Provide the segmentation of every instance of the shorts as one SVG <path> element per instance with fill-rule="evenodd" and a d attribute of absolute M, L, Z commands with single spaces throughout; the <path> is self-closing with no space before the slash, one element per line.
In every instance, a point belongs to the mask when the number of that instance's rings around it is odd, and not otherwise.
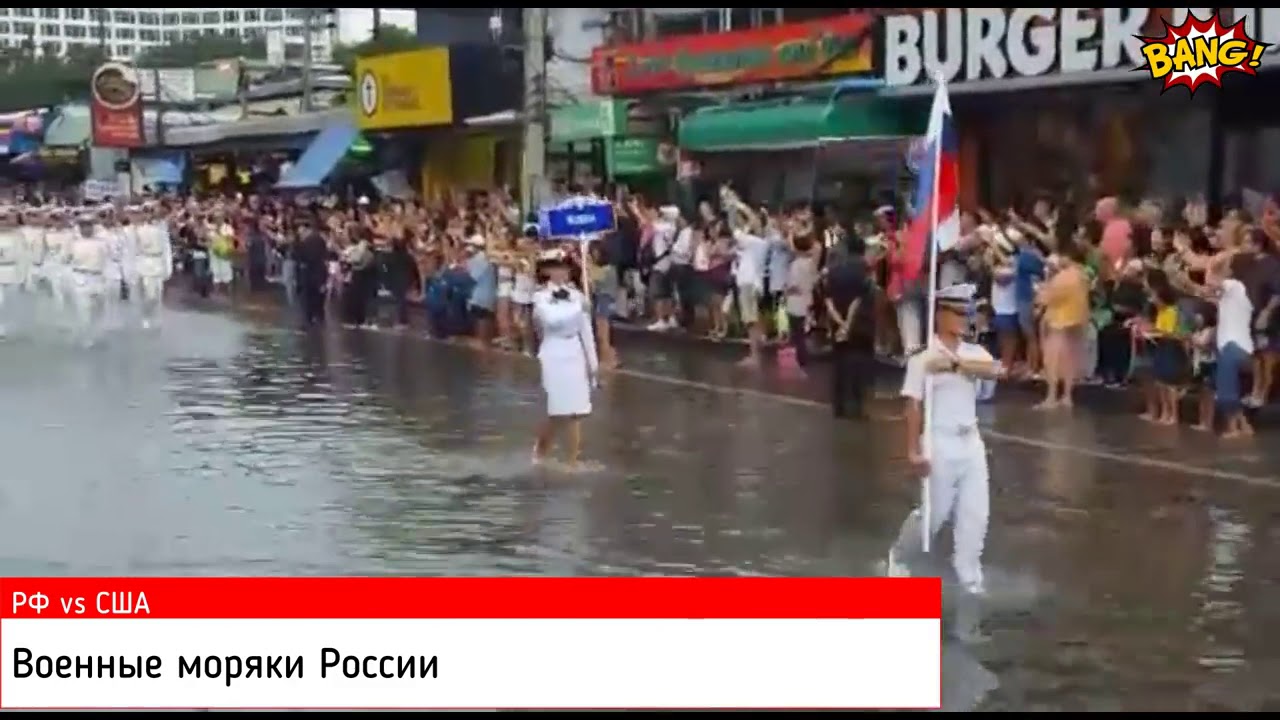
<path fill-rule="evenodd" d="M 1017 333 L 1021 328 L 1020 316 L 1016 312 L 1008 314 L 998 314 L 993 317 L 992 327 L 998 334 L 1003 335 L 1011 333 Z"/>
<path fill-rule="evenodd" d="M 1152 350 L 1152 376 L 1156 382 L 1167 385 L 1181 385 L 1187 380 L 1188 360 L 1186 350 L 1179 341 L 1171 339 L 1161 339 L 1156 341 Z"/>
<path fill-rule="evenodd" d="M 759 322 L 761 301 L 761 293 L 758 287 L 747 285 L 749 286 L 739 286 L 737 290 L 738 310 L 741 322 L 745 325 L 751 325 Z"/>
<path fill-rule="evenodd" d="M 505 280 L 497 282 L 497 298 L 504 299 L 508 299 L 512 297 L 514 293 L 514 282 Z"/>
<path fill-rule="evenodd" d="M 606 293 L 594 292 L 592 300 L 593 313 L 595 317 L 608 319 L 612 317 L 615 303 L 615 298 L 612 294 Z"/>
<path fill-rule="evenodd" d="M 674 292 L 673 283 L 668 272 L 662 272 L 655 270 L 650 273 L 649 284 L 649 291 L 650 295 L 653 300 L 669 300 L 673 298 Z"/>

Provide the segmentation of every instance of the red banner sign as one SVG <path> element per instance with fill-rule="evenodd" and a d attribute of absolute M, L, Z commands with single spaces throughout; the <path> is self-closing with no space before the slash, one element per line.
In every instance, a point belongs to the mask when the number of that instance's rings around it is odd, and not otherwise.
<path fill-rule="evenodd" d="M 873 68 L 873 40 L 874 16 L 860 13 L 803 23 L 787 24 L 749 30 L 686 36 L 653 42 L 596 48 L 592 54 L 592 84 L 595 94 L 616 95 L 697 87 L 711 87 L 871 72 Z"/>
<path fill-rule="evenodd" d="M 100 147 L 135 148 L 144 145 L 141 90 L 136 69 L 119 63 L 106 63 L 96 70 L 91 81 L 92 144 Z"/>

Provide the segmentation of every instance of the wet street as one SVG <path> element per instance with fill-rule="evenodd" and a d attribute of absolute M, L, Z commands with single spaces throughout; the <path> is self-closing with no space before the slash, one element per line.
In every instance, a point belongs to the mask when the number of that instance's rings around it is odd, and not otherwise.
<path fill-rule="evenodd" d="M 161 332 L 126 334 L 88 352 L 44 336 L 0 343 L 0 575 L 875 575 L 917 490 L 907 468 L 895 402 L 877 403 L 878 420 L 864 424 L 832 421 L 813 383 L 752 378 L 724 355 L 675 344 L 633 343 L 623 348 L 624 369 L 607 377 L 586 430 L 586 470 L 574 473 L 530 466 L 531 433 L 543 403 L 534 363 L 517 355 L 488 354 L 393 333 L 337 330 L 309 335 L 284 326 L 269 310 L 228 313 L 174 309 Z M 1182 428 L 1152 428 L 1128 414 L 1077 409 L 1074 415 L 1036 413 L 1021 392 L 1004 392 L 988 414 L 993 494 L 982 643 L 948 645 L 944 654 L 944 696 L 952 710 L 1279 710 L 1280 576 L 1280 443 L 1276 431 L 1230 445 Z"/>

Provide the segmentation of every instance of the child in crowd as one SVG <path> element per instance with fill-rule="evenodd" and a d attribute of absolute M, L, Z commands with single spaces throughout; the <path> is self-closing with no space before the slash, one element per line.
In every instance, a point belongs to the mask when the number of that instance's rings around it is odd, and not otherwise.
<path fill-rule="evenodd" d="M 1167 285 L 1157 285 L 1153 290 L 1153 301 L 1155 308 L 1154 324 L 1147 334 L 1152 356 L 1152 375 L 1156 391 L 1157 411 L 1152 419 L 1155 423 L 1166 425 L 1176 425 L 1178 421 L 1178 403 L 1181 387 L 1186 378 L 1187 360 L 1185 337 L 1182 331 L 1176 293 Z"/>
<path fill-rule="evenodd" d="M 1212 431 L 1215 417 L 1215 403 L 1214 378 L 1216 371 L 1216 335 L 1217 315 L 1215 306 L 1205 303 L 1201 303 L 1195 316 L 1194 323 L 1195 329 L 1191 337 L 1191 345 L 1195 382 L 1199 389 L 1198 421 L 1194 429 L 1202 431 Z"/>

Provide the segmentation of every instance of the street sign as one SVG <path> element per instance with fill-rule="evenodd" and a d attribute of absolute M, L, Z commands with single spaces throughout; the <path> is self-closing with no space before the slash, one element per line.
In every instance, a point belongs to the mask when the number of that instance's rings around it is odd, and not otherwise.
<path fill-rule="evenodd" d="M 549 239 L 586 238 L 613 231 L 616 227 L 616 218 L 613 204 L 607 200 L 584 196 L 576 196 L 551 206 L 544 207 L 539 213 L 539 224 L 543 237 Z"/>

